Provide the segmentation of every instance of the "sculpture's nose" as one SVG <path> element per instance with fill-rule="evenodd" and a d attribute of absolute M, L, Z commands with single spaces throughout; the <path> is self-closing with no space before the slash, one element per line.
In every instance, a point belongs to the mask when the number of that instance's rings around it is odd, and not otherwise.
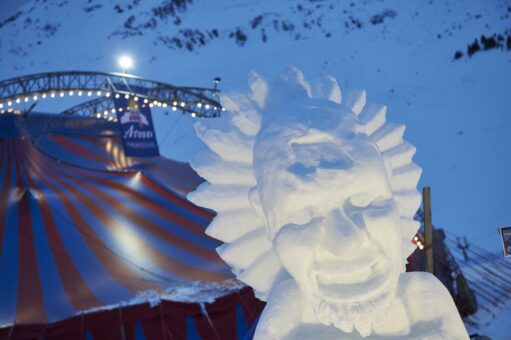
<path fill-rule="evenodd" d="M 325 261 L 339 259 L 349 259 L 353 257 L 357 257 L 360 252 L 360 250 L 368 241 L 367 235 L 364 229 L 360 227 L 348 216 L 340 209 L 331 212 L 326 218 L 324 222 L 324 227 L 322 235 L 316 251 L 317 260 L 323 260 Z"/>

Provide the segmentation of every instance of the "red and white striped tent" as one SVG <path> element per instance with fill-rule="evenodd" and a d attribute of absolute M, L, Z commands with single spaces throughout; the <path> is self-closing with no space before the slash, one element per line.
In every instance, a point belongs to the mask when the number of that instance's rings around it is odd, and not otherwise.
<path fill-rule="evenodd" d="M 262 309 L 262 303 L 255 299 L 250 289 L 225 288 L 233 279 L 228 266 L 221 261 L 214 250 L 220 244 L 203 233 L 213 216 L 210 212 L 195 206 L 184 197 L 203 181 L 188 165 L 161 157 L 142 159 L 125 157 L 115 123 L 95 119 L 32 114 L 27 116 L 5 114 L 0 117 L 0 339 L 28 339 L 35 338 L 56 339 L 132 339 L 239 338 L 247 335 Z M 141 292 L 165 292 L 172 295 L 172 287 L 190 287 L 192 299 L 194 290 L 214 290 L 216 295 L 227 295 L 205 304 L 166 301 L 156 305 L 128 303 Z"/>

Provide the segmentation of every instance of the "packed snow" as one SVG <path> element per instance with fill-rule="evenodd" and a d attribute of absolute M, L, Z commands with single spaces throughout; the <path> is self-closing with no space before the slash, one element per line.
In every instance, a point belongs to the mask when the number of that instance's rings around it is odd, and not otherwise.
<path fill-rule="evenodd" d="M 218 124 L 197 124 L 197 134 L 211 151 L 203 157 L 217 163 L 216 172 L 224 174 L 233 168 L 244 169 L 237 177 L 211 176 L 210 166 L 195 165 L 195 170 L 209 181 L 187 196 L 193 203 L 217 211 L 212 235 L 226 243 L 217 250 L 240 280 L 253 287 L 259 297 L 268 301 L 255 333 L 255 339 L 309 339 L 313 337 L 328 339 L 369 337 L 373 338 L 390 337 L 454 339 L 468 339 L 468 335 L 449 292 L 433 275 L 425 273 L 405 273 L 405 260 L 414 249 L 411 240 L 420 226 L 412 219 L 420 204 L 420 195 L 416 189 L 421 170 L 411 161 L 416 149 L 403 139 L 404 127 L 387 123 L 385 106 L 366 104 L 365 91 L 355 91 L 344 96 L 334 77 L 310 84 L 298 69 L 293 68 L 272 82 L 268 82 L 254 72 L 250 77 L 249 92 L 222 95 L 221 102 L 230 109 L 220 130 Z M 249 223 L 235 224 L 239 234 L 234 238 L 231 218 L 234 213 Z"/>
<path fill-rule="evenodd" d="M 152 307 L 159 305 L 162 300 L 179 302 L 198 303 L 212 303 L 218 298 L 239 290 L 245 286 L 236 280 L 227 280 L 221 283 L 207 283 L 197 282 L 177 283 L 169 286 L 162 292 L 152 290 L 144 291 L 137 293 L 135 297 L 127 301 L 123 301 L 115 304 L 98 307 L 83 311 L 80 313 L 90 313 L 103 310 L 109 310 L 117 308 L 140 304 L 147 303 Z"/>

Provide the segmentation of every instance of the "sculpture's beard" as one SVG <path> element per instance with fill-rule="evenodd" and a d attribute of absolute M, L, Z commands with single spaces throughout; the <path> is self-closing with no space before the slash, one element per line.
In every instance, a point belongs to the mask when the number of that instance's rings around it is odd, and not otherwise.
<path fill-rule="evenodd" d="M 360 301 L 343 304 L 333 304 L 317 298 L 312 303 L 315 314 L 320 322 L 326 326 L 332 325 L 346 333 L 351 333 L 355 330 L 363 337 L 369 336 L 374 326 L 384 322 L 390 308 L 394 299 L 394 293 L 384 293 L 377 297 L 366 301 Z"/>

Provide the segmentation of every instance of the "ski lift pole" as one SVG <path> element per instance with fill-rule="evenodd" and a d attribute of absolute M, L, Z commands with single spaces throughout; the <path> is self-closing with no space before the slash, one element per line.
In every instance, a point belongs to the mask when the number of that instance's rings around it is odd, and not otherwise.
<path fill-rule="evenodd" d="M 426 265 L 426 271 L 432 273 L 433 273 L 433 234 L 432 230 L 431 207 L 431 196 L 430 187 L 423 187 L 423 205 L 424 217 L 425 239 Z"/>

